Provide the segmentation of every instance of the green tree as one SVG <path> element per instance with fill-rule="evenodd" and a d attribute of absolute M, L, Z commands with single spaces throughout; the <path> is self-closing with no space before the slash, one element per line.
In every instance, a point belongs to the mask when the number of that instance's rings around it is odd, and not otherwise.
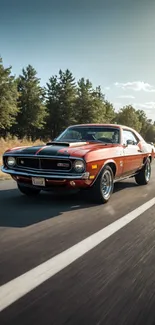
<path fill-rule="evenodd" d="M 146 114 L 143 110 L 137 110 L 136 113 L 138 117 L 139 122 L 140 121 L 141 125 L 140 134 L 143 135 L 141 136 L 145 138 L 147 130 L 149 124 L 148 121 Z"/>
<path fill-rule="evenodd" d="M 148 124 L 147 129 L 145 135 L 145 139 L 147 142 L 151 142 L 155 143 L 155 125 L 151 124 Z"/>
<path fill-rule="evenodd" d="M 141 123 L 141 128 L 140 133 L 145 140 L 149 142 L 155 142 L 155 123 L 150 119 L 148 119 L 146 113 L 142 110 L 137 110 L 136 112 L 138 116 L 138 118 Z"/>
<path fill-rule="evenodd" d="M 94 116 L 94 109 L 92 106 L 92 93 L 93 89 L 92 88 L 92 84 L 87 78 L 86 82 L 84 78 L 81 78 L 78 82 L 77 96 L 76 101 L 75 114 L 76 112 L 76 120 L 77 124 L 79 124 L 83 123 L 83 124 L 87 123 L 91 123 Z"/>
<path fill-rule="evenodd" d="M 64 73 L 61 69 L 59 72 L 59 76 L 54 76 L 50 78 L 47 84 L 47 107 L 48 111 L 47 126 L 47 132 L 52 138 L 57 136 L 61 131 L 70 125 L 75 123 L 76 121 L 75 103 L 77 94 L 77 89 L 75 79 L 70 71 L 67 69 Z"/>
<path fill-rule="evenodd" d="M 50 78 L 48 83 L 47 84 L 47 100 L 46 102 L 48 115 L 47 118 L 47 122 L 45 131 L 47 135 L 53 139 L 60 133 L 63 126 L 60 103 L 60 91 L 59 82 L 57 76 L 54 76 Z"/>
<path fill-rule="evenodd" d="M 34 68 L 29 64 L 26 68 L 22 70 L 22 75 L 19 76 L 18 81 L 18 87 L 19 97 L 18 104 L 20 111 L 17 117 L 18 126 L 17 133 L 20 137 L 26 136 L 30 137 L 34 140 L 38 134 L 38 131 L 43 129 L 45 125 L 45 119 L 47 116 L 47 111 L 45 103 L 45 93 L 44 89 L 40 85 L 40 79 L 36 76 L 37 74 Z"/>
<path fill-rule="evenodd" d="M 116 115 L 115 110 L 113 106 L 109 101 L 105 100 L 104 102 L 105 112 L 105 117 L 106 123 L 114 122 Z"/>
<path fill-rule="evenodd" d="M 81 78 L 78 82 L 78 95 L 76 99 L 76 119 L 77 123 L 81 124 L 82 123 L 101 123 L 105 121 L 105 113 L 104 100 L 104 96 L 101 91 L 101 87 L 98 87 L 94 90 L 91 82 L 87 79 Z"/>
<path fill-rule="evenodd" d="M 128 126 L 136 130 L 138 131 L 136 132 L 140 132 L 142 125 L 142 123 L 140 121 L 136 111 L 131 105 L 129 105 L 119 109 L 121 110 L 117 113 L 115 121 L 119 124 L 120 124 Z"/>
<path fill-rule="evenodd" d="M 63 123 L 62 127 L 65 128 L 70 125 L 76 122 L 75 115 L 75 102 L 77 94 L 77 88 L 76 84 L 75 79 L 70 71 L 67 69 L 64 73 L 61 69 L 59 72 L 59 101 L 61 116 Z"/>
<path fill-rule="evenodd" d="M 7 68 L 4 68 L 2 60 L 2 58 L 0 58 L 0 134 L 1 136 L 5 136 L 7 131 L 9 131 L 12 126 L 16 123 L 16 117 L 18 112 L 17 101 L 18 94 L 17 89 L 17 85 L 15 79 L 11 74 L 11 67 Z"/>

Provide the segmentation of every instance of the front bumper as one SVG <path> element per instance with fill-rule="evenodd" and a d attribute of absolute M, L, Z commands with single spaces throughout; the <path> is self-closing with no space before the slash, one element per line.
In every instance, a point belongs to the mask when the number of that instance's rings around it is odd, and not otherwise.
<path fill-rule="evenodd" d="M 51 180 L 88 180 L 89 178 L 89 172 L 85 172 L 81 174 L 73 173 L 75 174 L 63 173 L 43 173 L 31 171 L 26 171 L 10 169 L 6 168 L 3 165 L 1 169 L 3 171 L 1 172 L 8 174 L 12 176 L 30 177 L 34 177 L 45 178 Z"/>

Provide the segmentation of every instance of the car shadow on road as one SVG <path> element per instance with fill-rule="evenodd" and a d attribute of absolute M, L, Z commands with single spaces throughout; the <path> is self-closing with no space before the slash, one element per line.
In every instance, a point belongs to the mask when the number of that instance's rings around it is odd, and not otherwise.
<path fill-rule="evenodd" d="M 91 202 L 90 202 L 89 198 L 84 195 L 84 192 L 80 192 L 75 194 L 55 195 L 49 192 L 43 192 L 38 196 L 34 198 L 29 198 L 23 195 L 16 189 L 12 189 L 8 190 L 0 190 L 0 227 L 11 227 L 15 228 L 26 227 L 61 215 L 66 212 L 84 209 L 92 207 L 97 205 Z M 138 185 L 133 182 L 121 182 L 115 184 L 114 192 L 113 195 L 118 192 L 123 190 L 126 188 L 132 188 Z"/>
<path fill-rule="evenodd" d="M 114 193 L 118 192 L 127 188 L 129 189 L 130 188 L 140 187 L 135 181 L 134 183 L 134 179 L 133 181 L 129 181 L 117 182 L 115 183 L 114 192 Z"/>

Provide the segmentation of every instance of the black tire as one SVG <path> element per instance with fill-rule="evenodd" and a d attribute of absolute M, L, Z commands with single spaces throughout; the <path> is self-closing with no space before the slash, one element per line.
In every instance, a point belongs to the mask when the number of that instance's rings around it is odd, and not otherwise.
<path fill-rule="evenodd" d="M 108 166 L 105 166 L 95 182 L 90 191 L 91 191 L 91 199 L 97 203 L 101 204 L 106 203 L 108 202 L 113 192 L 114 186 L 114 177 L 113 172 L 110 166 L 106 165 Z M 109 184 L 109 189 L 107 184 L 105 187 L 103 190 L 103 183 L 102 185 L 103 178 L 105 178 L 105 182 L 108 182 Z"/>
<path fill-rule="evenodd" d="M 151 163 L 149 157 L 146 161 L 144 166 L 143 167 L 135 177 L 135 180 L 138 185 L 147 185 L 149 183 L 151 175 Z"/>
<path fill-rule="evenodd" d="M 18 186 L 18 188 L 21 193 L 26 195 L 27 196 L 32 197 L 36 196 L 41 192 L 39 191 L 41 190 L 32 188 L 30 187 L 20 185 L 22 184 L 17 184 Z"/>

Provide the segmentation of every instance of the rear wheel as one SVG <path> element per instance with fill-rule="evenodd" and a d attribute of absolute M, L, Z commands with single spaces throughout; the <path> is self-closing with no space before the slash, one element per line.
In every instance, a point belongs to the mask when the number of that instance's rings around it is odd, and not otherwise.
<path fill-rule="evenodd" d="M 22 184 L 17 184 L 18 186 L 18 188 L 22 194 L 24 194 L 30 197 L 36 196 L 41 192 L 39 191 L 41 190 L 32 188 L 30 187 L 20 185 Z"/>
<path fill-rule="evenodd" d="M 114 178 L 113 172 L 110 166 L 106 165 L 108 166 L 105 166 L 102 172 L 97 179 L 95 183 L 91 189 L 92 199 L 96 201 L 95 202 L 102 204 L 103 203 L 107 203 L 109 200 L 113 192 L 114 186 L 113 178 Z"/>
<path fill-rule="evenodd" d="M 151 163 L 149 158 L 148 158 L 145 163 L 145 164 L 138 174 L 135 177 L 135 179 L 138 185 L 145 185 L 149 183 L 151 176 Z"/>

